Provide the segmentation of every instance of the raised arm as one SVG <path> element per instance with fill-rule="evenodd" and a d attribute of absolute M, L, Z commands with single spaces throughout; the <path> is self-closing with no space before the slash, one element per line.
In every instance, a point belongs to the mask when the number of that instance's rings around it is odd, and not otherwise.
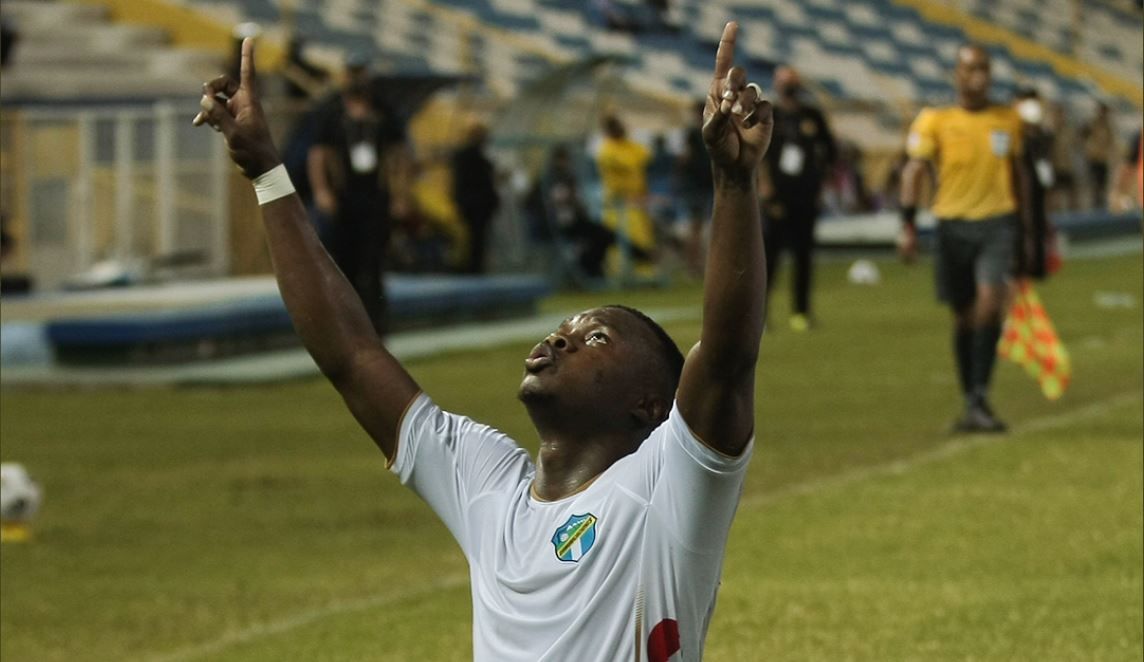
<path fill-rule="evenodd" d="M 745 70 L 732 66 L 738 26 L 731 22 L 725 27 L 716 57 L 715 71 L 704 111 L 703 137 L 713 166 L 714 194 L 711 236 L 705 276 L 703 322 L 700 342 L 691 349 L 684 367 L 677 397 L 681 415 L 698 437 L 726 455 L 740 455 L 753 433 L 755 368 L 764 321 L 766 288 L 765 261 L 756 186 L 758 166 L 770 142 L 773 123 L 771 104 L 760 98 L 758 85 L 747 85 Z"/>
<path fill-rule="evenodd" d="M 360 300 L 318 240 L 298 196 L 292 193 L 261 204 L 262 216 L 279 289 L 298 334 L 318 366 L 338 390 L 357 419 L 389 459 L 393 456 L 399 421 L 404 410 L 420 389 L 378 338 Z M 276 181 L 280 188 L 286 175 L 270 135 L 256 91 L 253 40 L 247 38 L 242 45 L 240 82 L 224 76 L 203 85 L 202 111 L 193 119 L 196 125 L 208 124 L 224 135 L 231 157 L 245 175 L 261 187 Z"/>

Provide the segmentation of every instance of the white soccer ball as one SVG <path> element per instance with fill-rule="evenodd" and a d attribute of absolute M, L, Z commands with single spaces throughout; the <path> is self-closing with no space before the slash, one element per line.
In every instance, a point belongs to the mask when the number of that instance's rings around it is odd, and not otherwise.
<path fill-rule="evenodd" d="M 0 520 L 7 522 L 27 522 L 33 517 L 40 507 L 42 500 L 42 491 L 38 483 L 33 480 L 22 465 L 17 463 L 0 463 Z"/>
<path fill-rule="evenodd" d="M 848 271 L 848 279 L 851 283 L 861 285 L 874 285 L 880 283 L 880 272 L 875 263 L 866 259 L 859 259 L 852 264 Z"/>

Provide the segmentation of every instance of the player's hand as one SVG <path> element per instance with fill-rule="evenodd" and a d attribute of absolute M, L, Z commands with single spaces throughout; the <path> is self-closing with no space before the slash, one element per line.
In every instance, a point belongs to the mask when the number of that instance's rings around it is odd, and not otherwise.
<path fill-rule="evenodd" d="M 899 256 L 905 264 L 911 264 L 916 261 L 918 252 L 917 231 L 915 226 L 903 225 L 900 231 L 896 242 Z"/>
<path fill-rule="evenodd" d="M 733 66 L 734 49 L 739 25 L 731 21 L 725 26 L 717 52 L 714 74 L 704 109 L 702 135 L 711 159 L 716 168 L 731 172 L 751 172 L 758 166 L 770 143 L 773 125 L 772 105 L 761 97 L 761 88 L 753 83 L 747 84 L 745 69 Z"/>
<path fill-rule="evenodd" d="M 231 158 L 247 177 L 252 179 L 279 165 L 281 160 L 274 145 L 257 95 L 255 81 L 254 43 L 252 38 L 247 38 L 242 42 L 240 76 L 240 81 L 236 82 L 229 76 L 221 76 L 203 84 L 203 95 L 200 101 L 201 111 L 192 121 L 195 126 L 207 124 L 224 135 Z"/>
<path fill-rule="evenodd" d="M 410 216 L 412 209 L 410 202 L 404 195 L 395 195 L 391 198 L 389 211 L 391 219 L 398 220 L 403 220 Z"/>
<path fill-rule="evenodd" d="M 314 202 L 317 209 L 324 214 L 331 217 L 336 215 L 338 207 L 337 199 L 333 192 L 326 188 L 314 191 Z"/>

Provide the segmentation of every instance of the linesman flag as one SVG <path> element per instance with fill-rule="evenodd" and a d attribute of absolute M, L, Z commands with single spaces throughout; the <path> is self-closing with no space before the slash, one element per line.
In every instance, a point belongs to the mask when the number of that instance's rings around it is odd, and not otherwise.
<path fill-rule="evenodd" d="M 1066 390 L 1071 379 L 1071 365 L 1068 354 L 1031 283 L 1027 278 L 1018 281 L 1018 292 L 1008 314 L 998 349 L 998 354 L 1025 368 L 1028 373 L 1037 380 L 1045 397 L 1051 400 L 1057 400 Z"/>

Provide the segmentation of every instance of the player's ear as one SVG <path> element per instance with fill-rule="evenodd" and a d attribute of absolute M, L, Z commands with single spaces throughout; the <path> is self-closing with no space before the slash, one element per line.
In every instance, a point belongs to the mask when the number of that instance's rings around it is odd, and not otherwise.
<path fill-rule="evenodd" d="M 649 395 L 641 398 L 633 409 L 631 413 L 640 428 L 654 428 L 665 420 L 670 410 L 670 405 L 663 397 Z"/>

